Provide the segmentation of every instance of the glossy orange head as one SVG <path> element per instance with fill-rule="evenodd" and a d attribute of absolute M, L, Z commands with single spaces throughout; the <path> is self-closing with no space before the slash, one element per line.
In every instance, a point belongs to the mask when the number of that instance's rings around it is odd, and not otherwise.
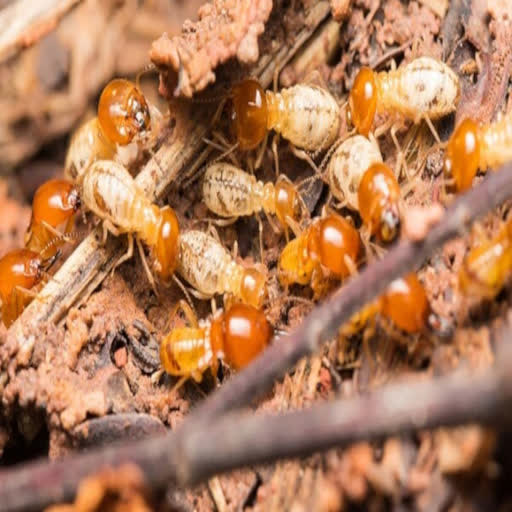
<path fill-rule="evenodd" d="M 136 135 L 143 134 L 150 130 L 151 121 L 149 108 L 144 96 L 140 90 L 130 81 L 122 79 L 114 79 L 104 88 L 99 100 L 98 109 L 98 119 L 102 130 L 105 135 L 111 142 L 123 145 L 127 145 L 133 140 Z"/>
<path fill-rule="evenodd" d="M 480 136 L 478 124 L 470 119 L 465 119 L 457 128 L 452 135 L 448 143 L 445 156 L 444 167 L 445 175 L 449 178 L 453 178 L 457 191 L 463 191 L 469 189 L 476 174 L 480 163 Z"/>
<path fill-rule="evenodd" d="M 246 304 L 260 309 L 263 305 L 267 295 L 266 276 L 264 273 L 253 267 L 249 267 L 244 269 L 241 285 L 240 294 L 240 299 Z"/>
<path fill-rule="evenodd" d="M 352 88 L 349 95 L 349 109 L 347 113 L 349 117 L 349 122 L 353 124 L 356 129 L 361 135 L 368 136 L 372 126 L 377 107 L 377 86 L 374 72 L 369 67 L 362 67 L 356 77 Z"/>
<path fill-rule="evenodd" d="M 174 273 L 177 263 L 178 252 L 179 226 L 178 220 L 173 209 L 168 206 L 161 209 L 161 213 L 162 219 L 160 224 L 158 238 L 154 253 L 156 270 L 160 277 L 164 282 L 168 282 Z"/>
<path fill-rule="evenodd" d="M 293 184 L 283 179 L 279 179 L 275 186 L 275 209 L 277 217 L 282 226 L 286 228 L 288 226 L 287 217 L 299 221 L 300 219 L 300 202 L 296 188 Z"/>
<path fill-rule="evenodd" d="M 232 92 L 232 110 L 230 116 L 233 130 L 241 149 L 248 150 L 257 147 L 264 138 L 267 130 L 267 118 L 268 112 L 265 91 L 258 81 L 253 79 L 246 79 L 233 87 Z"/>
<path fill-rule="evenodd" d="M 222 354 L 227 364 L 236 370 L 244 368 L 266 348 L 272 336 L 272 329 L 265 316 L 260 310 L 245 304 L 234 304 L 229 310 L 215 318 L 212 322 L 210 333 L 213 352 L 220 357 Z"/>
<path fill-rule="evenodd" d="M 358 190 L 358 202 L 360 214 L 365 224 L 369 227 L 372 234 L 376 235 L 379 240 L 386 243 L 393 241 L 396 237 L 400 228 L 400 216 L 399 212 L 400 188 L 397 180 L 391 169 L 386 165 L 382 163 L 375 163 L 369 167 L 362 177 Z"/>
<path fill-rule="evenodd" d="M 80 199 L 78 189 L 71 183 L 65 180 L 55 179 L 46 182 L 38 188 L 34 196 L 32 206 L 32 223 L 37 224 L 44 222 L 55 228 L 67 221 L 73 216 L 80 207 Z"/>
<path fill-rule="evenodd" d="M 423 286 L 414 273 L 407 276 L 393 281 L 381 298 L 381 313 L 390 320 L 399 328 L 411 334 L 420 332 L 426 327 L 430 308 L 429 303 Z"/>
<path fill-rule="evenodd" d="M 356 264 L 360 250 L 360 238 L 356 229 L 347 221 L 339 215 L 335 214 L 330 214 L 326 216 L 316 220 L 309 229 L 307 240 L 307 248 L 309 256 L 312 260 L 317 261 L 331 272 L 335 276 L 339 278 L 347 277 L 351 272 L 351 266 L 347 264 L 347 258 Z"/>

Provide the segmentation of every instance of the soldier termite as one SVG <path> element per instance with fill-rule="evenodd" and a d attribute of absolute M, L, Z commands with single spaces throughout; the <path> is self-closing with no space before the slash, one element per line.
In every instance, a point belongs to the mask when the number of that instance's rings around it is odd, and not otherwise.
<path fill-rule="evenodd" d="M 313 220 L 312 224 L 285 246 L 280 256 L 278 266 L 278 277 L 284 287 L 295 283 L 304 285 L 310 284 L 316 297 L 322 296 L 325 290 L 326 280 L 330 277 L 337 279 L 343 279 L 356 271 L 358 258 L 361 246 L 359 234 L 355 228 L 341 216 L 332 213 Z"/>
<path fill-rule="evenodd" d="M 198 320 L 194 312 L 186 302 L 180 301 L 176 306 L 171 314 L 171 320 L 178 313 L 178 309 L 182 309 L 191 326 L 175 328 L 166 336 L 162 340 L 160 346 L 160 358 L 163 369 L 169 374 L 180 378 L 173 389 L 178 389 L 182 383 L 191 378 L 198 382 L 202 380 L 203 374 L 209 367 L 215 377 L 217 374 L 219 359 L 235 370 L 239 370 L 245 367 L 266 348 L 272 335 L 272 329 L 263 312 L 248 304 L 234 304 L 225 311 L 219 310 L 206 320 Z"/>
<path fill-rule="evenodd" d="M 41 256 L 48 257 L 53 256 L 57 251 L 59 243 L 49 243 L 56 238 L 61 238 L 63 244 L 66 240 L 66 235 L 70 234 L 73 227 L 75 214 L 80 207 L 80 199 L 77 187 L 66 180 L 53 179 L 46 182 L 37 189 L 32 202 L 32 215 L 30 224 L 25 237 L 25 247 L 38 253 L 47 252 Z"/>
<path fill-rule="evenodd" d="M 394 115 L 390 118 L 390 122 L 383 125 L 374 132 L 377 137 L 390 128 L 393 141 L 399 152 L 399 157 L 404 158 L 395 133 L 399 126 L 395 117 L 401 116 L 412 121 L 416 124 L 424 119 L 439 144 L 440 140 L 432 121 L 447 115 L 455 110 L 460 96 L 460 89 L 458 77 L 444 62 L 428 57 L 420 57 L 399 69 L 387 72 L 375 72 L 365 66 L 359 71 L 349 95 L 349 119 L 359 133 L 366 136 L 370 133 L 376 113 L 389 112 Z"/>
<path fill-rule="evenodd" d="M 229 253 L 217 239 L 210 235 L 198 230 L 191 230 L 181 234 L 179 238 L 179 253 L 177 269 L 178 274 L 186 280 L 195 290 L 190 292 L 202 299 L 212 298 L 216 294 L 230 294 L 240 301 L 258 308 L 262 307 L 267 294 L 266 283 L 266 274 L 254 267 L 245 267 L 237 263 Z"/>
<path fill-rule="evenodd" d="M 445 174 L 447 178 L 452 178 L 458 191 L 462 191 L 470 188 L 478 169 L 485 171 L 489 168 L 493 169 L 507 162 L 512 160 L 512 114 L 507 114 L 497 121 L 486 125 L 478 124 L 471 119 L 466 119 L 456 128 L 447 145 L 445 159 Z"/>
<path fill-rule="evenodd" d="M 178 220 L 173 209 L 168 206 L 161 208 L 149 201 L 128 172 L 122 165 L 112 161 L 95 161 L 80 178 L 79 182 L 82 204 L 103 220 L 104 239 L 109 231 L 116 236 L 127 232 L 129 239 L 129 247 L 127 253 L 118 261 L 118 265 L 133 255 L 133 234 L 136 235 L 137 244 L 150 281 L 153 285 L 153 279 L 150 272 L 145 263 L 144 255 L 139 239 L 151 248 L 154 269 L 162 281 L 168 282 L 173 275 L 177 263 L 179 230 Z"/>

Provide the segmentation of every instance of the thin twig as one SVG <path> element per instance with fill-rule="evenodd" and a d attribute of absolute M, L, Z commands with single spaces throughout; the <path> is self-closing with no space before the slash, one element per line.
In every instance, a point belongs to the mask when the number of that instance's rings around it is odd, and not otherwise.
<path fill-rule="evenodd" d="M 185 486 L 236 466 L 304 454 L 354 440 L 379 437 L 396 432 L 473 421 L 489 422 L 506 409 L 512 394 L 512 358 L 510 350 L 499 357 L 500 366 L 478 377 L 451 376 L 435 381 L 392 386 L 368 396 L 331 405 L 318 406 L 308 412 L 294 413 L 280 417 L 261 416 L 246 418 L 237 416 L 215 422 L 213 416 L 247 403 L 261 393 L 302 357 L 317 350 L 322 340 L 329 338 L 356 310 L 381 293 L 392 280 L 419 265 L 447 240 L 463 233 L 471 222 L 512 196 L 512 164 L 508 164 L 455 202 L 447 211 L 442 220 L 421 243 L 402 242 L 378 262 L 367 268 L 328 302 L 314 310 L 298 328 L 269 349 L 253 364 L 228 382 L 201 406 L 177 433 L 156 439 L 94 451 L 52 463 L 42 462 L 0 474 L 0 510 L 34 510 L 53 502 L 71 499 L 81 478 L 107 465 L 118 465 L 128 461 L 138 463 L 152 489 L 160 488 L 174 482 Z"/>
<path fill-rule="evenodd" d="M 129 461 L 138 465 L 145 475 L 146 482 L 154 491 L 169 485 L 187 486 L 203 481 L 218 473 L 248 465 L 272 462 L 278 459 L 309 455 L 320 450 L 325 450 L 357 441 L 379 439 L 388 435 L 411 432 L 422 429 L 476 422 L 505 425 L 511 421 L 509 409 L 512 399 L 512 351 L 509 343 L 507 349 L 498 360 L 498 366 L 478 376 L 458 374 L 431 381 L 421 381 L 413 383 L 396 383 L 366 396 L 314 406 L 307 410 L 276 415 L 252 415 L 232 414 L 212 424 L 205 424 L 199 429 L 182 428 L 179 433 L 95 451 L 50 463 L 46 461 L 33 463 L 22 468 L 0 473 L 0 511 L 18 511 L 37 510 L 53 502 L 70 500 L 82 478 L 107 466 L 116 467 Z"/>

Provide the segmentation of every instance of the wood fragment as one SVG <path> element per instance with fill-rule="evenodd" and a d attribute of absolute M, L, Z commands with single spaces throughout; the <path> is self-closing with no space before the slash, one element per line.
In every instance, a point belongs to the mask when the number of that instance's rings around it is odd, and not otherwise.
<path fill-rule="evenodd" d="M 39 0 L 35 2 L 31 0 L 18 0 L 0 11 L 0 63 L 11 57 L 18 51 L 33 45 L 55 28 L 60 21 L 68 12 L 79 4 L 83 0 Z"/>

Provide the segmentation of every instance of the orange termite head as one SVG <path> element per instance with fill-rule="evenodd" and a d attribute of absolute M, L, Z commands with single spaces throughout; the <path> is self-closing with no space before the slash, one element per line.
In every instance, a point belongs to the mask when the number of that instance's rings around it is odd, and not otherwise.
<path fill-rule="evenodd" d="M 300 219 L 300 202 L 297 190 L 293 184 L 283 178 L 279 178 L 275 186 L 275 209 L 277 217 L 282 226 L 286 228 L 288 226 L 287 217 L 299 221 Z"/>
<path fill-rule="evenodd" d="M 250 305 L 256 308 L 261 308 L 263 305 L 267 296 L 266 275 L 265 273 L 253 267 L 249 267 L 244 269 L 242 280 L 240 287 L 240 298 L 244 304 Z"/>
<path fill-rule="evenodd" d="M 480 139 L 479 128 L 476 122 L 470 119 L 465 119 L 456 129 L 452 135 L 448 143 L 445 155 L 444 166 L 445 175 L 450 178 L 453 178 L 457 190 L 462 191 L 471 187 L 473 179 L 477 172 L 480 161 Z"/>
<path fill-rule="evenodd" d="M 272 329 L 263 312 L 253 306 L 245 304 L 235 304 L 226 311 L 216 316 L 212 321 L 210 335 L 212 350 L 215 356 L 224 359 L 229 366 L 236 370 L 244 368 L 264 350 L 269 343 L 272 336 Z"/>
<path fill-rule="evenodd" d="M 258 81 L 254 79 L 247 79 L 233 86 L 231 96 L 231 106 L 230 119 L 233 131 L 237 139 L 240 148 L 244 150 L 252 149 L 258 146 L 264 138 L 267 130 L 267 117 L 268 113 L 266 97 L 264 89 Z"/>
<path fill-rule="evenodd" d="M 98 118 L 100 126 L 104 134 L 111 142 L 123 145 L 127 145 L 133 140 L 136 135 L 141 135 L 150 130 L 151 122 L 149 107 L 143 94 L 132 82 L 124 79 L 114 79 L 103 89 L 98 106 Z"/>
<path fill-rule="evenodd" d="M 339 215 L 335 214 L 329 214 L 316 220 L 310 227 L 308 231 L 307 242 L 307 248 L 309 256 L 312 260 L 317 261 L 331 272 L 336 277 L 341 278 L 349 276 L 351 272 L 351 268 L 347 263 L 347 258 L 356 264 L 360 250 L 361 243 L 359 235 L 357 231 L 349 222 Z"/>
<path fill-rule="evenodd" d="M 354 126 L 361 135 L 368 136 L 372 126 L 377 107 L 377 86 L 374 72 L 369 67 L 362 67 L 356 77 L 352 88 L 349 95 L 349 109 L 347 113 L 349 124 L 353 124 Z"/>
<path fill-rule="evenodd" d="M 178 220 L 173 209 L 167 206 L 160 210 L 161 218 L 158 237 L 154 253 L 156 270 L 161 279 L 165 282 L 169 281 L 174 273 L 177 263 L 178 252 L 179 226 Z"/>
<path fill-rule="evenodd" d="M 39 187 L 35 193 L 32 205 L 32 222 L 37 224 L 43 221 L 53 227 L 57 227 L 74 215 L 81 205 L 78 189 L 71 183 L 65 180 L 55 179 L 46 182 Z"/>

